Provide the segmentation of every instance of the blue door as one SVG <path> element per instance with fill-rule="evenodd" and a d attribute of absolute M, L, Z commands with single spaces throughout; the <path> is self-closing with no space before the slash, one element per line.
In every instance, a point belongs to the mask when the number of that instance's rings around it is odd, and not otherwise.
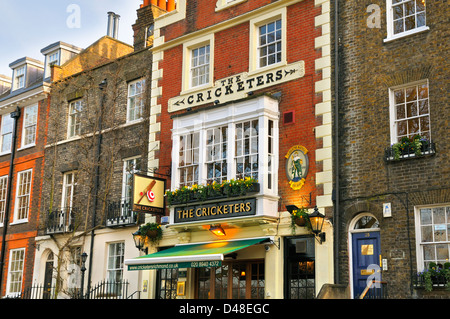
<path fill-rule="evenodd" d="M 376 277 L 376 280 L 381 281 L 380 262 L 380 237 L 379 232 L 364 232 L 362 233 L 354 233 L 352 236 L 352 249 L 353 271 L 353 289 L 355 298 L 359 297 L 366 287 L 369 276 L 372 278 Z"/>

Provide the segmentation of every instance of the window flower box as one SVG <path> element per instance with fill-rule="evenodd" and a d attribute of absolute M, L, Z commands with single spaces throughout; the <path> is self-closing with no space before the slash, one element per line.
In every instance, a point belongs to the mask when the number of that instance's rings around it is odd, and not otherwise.
<path fill-rule="evenodd" d="M 195 184 L 191 186 L 183 186 L 182 188 L 171 191 L 167 190 L 165 194 L 169 205 L 179 205 L 194 202 L 232 197 L 244 196 L 257 193 L 260 191 L 260 184 L 255 179 L 248 177 L 244 179 L 232 180 L 220 183 L 214 182 L 212 184 L 204 185 L 199 185 Z"/>
<path fill-rule="evenodd" d="M 403 159 L 415 158 L 420 157 L 427 155 L 434 155 L 436 151 L 435 143 L 431 142 L 425 138 L 420 136 L 421 135 L 417 135 L 412 138 L 405 137 L 399 142 L 393 144 L 385 150 L 385 161 L 397 161 Z"/>
<path fill-rule="evenodd" d="M 416 288 L 422 288 L 429 292 L 434 289 L 443 288 L 450 290 L 450 263 L 445 263 L 443 268 L 437 267 L 435 263 L 430 263 L 429 268 L 423 271 L 418 273 L 413 279 L 413 286 Z"/>

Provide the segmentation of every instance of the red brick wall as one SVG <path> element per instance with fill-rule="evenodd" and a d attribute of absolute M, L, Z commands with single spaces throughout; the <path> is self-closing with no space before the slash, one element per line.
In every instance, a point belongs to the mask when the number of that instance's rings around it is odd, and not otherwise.
<path fill-rule="evenodd" d="M 322 124 L 320 118 L 316 118 L 314 106 L 322 98 L 314 93 L 314 83 L 321 79 L 321 74 L 315 72 L 314 61 L 321 55 L 314 47 L 314 38 L 321 35 L 321 30 L 314 27 L 314 17 L 321 13 L 321 8 L 314 8 L 314 1 L 310 0 L 300 2 L 287 8 L 287 62 L 305 61 L 305 74 L 302 78 L 256 91 L 255 94 L 281 92 L 282 96 L 279 106 L 280 115 L 279 128 L 279 194 L 282 199 L 280 210 L 285 210 L 284 205 L 288 203 L 299 203 L 299 195 L 309 197 L 310 192 L 314 193 L 313 198 L 320 193 L 315 190 L 315 174 L 317 170 L 315 159 L 315 149 L 321 146 L 321 140 L 316 140 L 314 130 L 315 126 Z M 239 73 L 248 72 L 249 64 L 249 22 L 247 21 L 216 33 L 214 41 L 214 81 Z M 157 103 L 162 105 L 160 165 L 164 166 L 171 165 L 171 135 L 172 121 L 167 111 L 169 99 L 179 95 L 181 88 L 182 64 L 182 45 L 165 50 L 163 60 L 159 62 L 159 67 L 163 69 L 163 77 L 159 84 L 162 88 L 163 95 Z M 187 8 L 187 19 L 166 27 L 161 33 L 167 41 L 185 33 L 209 26 L 270 3 L 274 1 L 249 1 L 226 10 L 215 13 L 214 9 L 215 1 L 204 0 L 188 1 Z M 285 171 L 285 156 L 290 148 L 298 144 L 305 146 L 308 150 L 309 161 L 310 165 L 306 183 L 300 191 L 295 191 L 290 188 Z M 287 111 L 295 111 L 295 124 L 283 125 L 282 114 Z"/>

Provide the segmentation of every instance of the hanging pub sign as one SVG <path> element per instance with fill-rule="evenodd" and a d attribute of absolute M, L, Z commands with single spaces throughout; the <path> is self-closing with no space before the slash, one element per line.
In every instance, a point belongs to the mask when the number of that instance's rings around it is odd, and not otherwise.
<path fill-rule="evenodd" d="M 229 218 L 253 215 L 256 215 L 256 198 L 246 199 L 214 203 L 195 205 L 191 205 L 176 207 L 174 213 L 174 223 L 208 220 L 222 218 Z"/>
<path fill-rule="evenodd" d="M 146 175 L 133 174 L 133 206 L 132 210 L 138 212 L 150 213 L 157 214 L 164 214 L 164 209 L 165 207 L 164 202 L 165 184 L 165 180 L 160 178 L 145 176 Z"/>
<path fill-rule="evenodd" d="M 289 184 L 292 189 L 297 190 L 301 189 L 305 182 L 305 179 L 307 175 L 309 166 L 308 151 L 304 146 L 296 145 L 291 147 L 288 152 L 285 156 L 286 160 L 286 175 L 289 181 Z"/>
<path fill-rule="evenodd" d="M 303 77 L 305 73 L 305 65 L 304 61 L 300 61 L 291 64 L 272 69 L 263 73 L 251 74 L 246 72 L 234 75 L 230 77 L 221 79 L 216 81 L 213 86 L 196 92 L 182 95 L 169 99 L 168 111 L 173 112 L 192 107 L 208 103 L 214 102 L 219 104 L 247 97 L 248 93 L 261 89 Z"/>

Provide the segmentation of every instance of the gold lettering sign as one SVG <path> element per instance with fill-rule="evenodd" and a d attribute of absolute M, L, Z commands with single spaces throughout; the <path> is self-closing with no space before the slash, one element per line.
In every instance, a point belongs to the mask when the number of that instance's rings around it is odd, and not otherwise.
<path fill-rule="evenodd" d="M 374 249 L 373 251 L 373 246 L 372 244 L 370 245 L 361 245 L 361 254 L 364 255 L 373 255 Z"/>
<path fill-rule="evenodd" d="M 361 271 L 361 275 L 366 276 L 374 274 L 375 270 L 374 272 L 374 269 L 369 269 L 371 270 L 366 269 L 362 269 Z"/>
<path fill-rule="evenodd" d="M 174 213 L 174 219 L 175 223 L 191 221 L 205 220 L 221 218 L 236 217 L 252 215 L 256 214 L 256 208 L 255 210 L 256 200 L 253 198 L 235 201 L 214 203 L 209 204 L 193 205 L 176 207 Z"/>
<path fill-rule="evenodd" d="M 138 211 L 146 213 L 164 214 L 164 206 L 165 180 L 163 179 L 135 174 L 134 173 L 133 180 L 133 211 Z"/>
<path fill-rule="evenodd" d="M 266 72 L 254 74 L 242 73 L 234 75 L 230 77 L 221 79 L 216 81 L 213 87 L 182 95 L 169 99 L 168 104 L 168 111 L 173 112 L 200 105 L 217 101 L 223 103 L 247 97 L 248 92 L 268 87 L 296 79 L 303 77 L 305 73 L 305 65 L 304 61 L 300 61 L 294 63 L 270 70 Z"/>

